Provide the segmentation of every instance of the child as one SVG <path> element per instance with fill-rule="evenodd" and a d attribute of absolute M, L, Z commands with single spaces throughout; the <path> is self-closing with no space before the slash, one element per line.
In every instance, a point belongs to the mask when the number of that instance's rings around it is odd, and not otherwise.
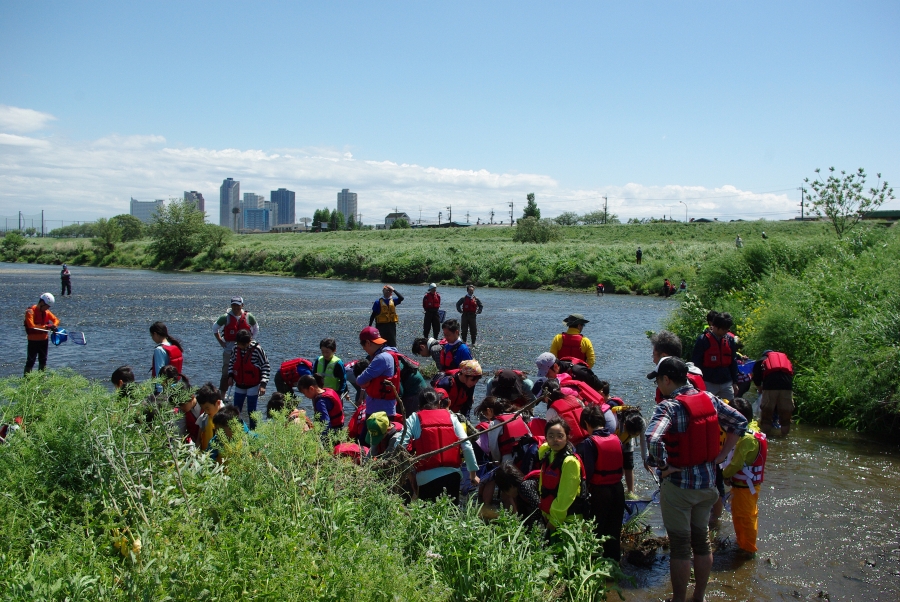
<path fill-rule="evenodd" d="M 621 442 L 623 454 L 625 482 L 629 499 L 636 499 L 634 492 L 634 440 L 640 441 L 642 461 L 646 468 L 648 454 L 646 440 L 643 435 L 646 429 L 646 422 L 641 414 L 640 407 L 626 405 L 611 406 L 611 410 L 616 416 L 616 422 L 617 426 L 615 432 Z"/>
<path fill-rule="evenodd" d="M 240 411 L 236 406 L 230 405 L 223 408 L 215 414 L 212 420 L 215 427 L 215 435 L 211 442 L 213 445 L 212 455 L 216 462 L 221 464 L 227 457 L 225 450 L 221 447 L 226 441 L 239 448 L 242 442 L 234 440 L 234 433 L 232 427 L 235 421 L 240 425 L 244 433 L 250 434 L 249 429 L 240 417 Z"/>
<path fill-rule="evenodd" d="M 252 414 L 256 412 L 259 396 L 265 394 L 270 374 L 270 365 L 265 353 L 258 343 L 252 339 L 250 331 L 243 329 L 237 332 L 236 343 L 232 353 L 228 371 L 228 385 L 235 385 L 234 398 L 234 405 L 241 411 L 245 400 L 247 401 L 247 408 L 251 429 L 255 428 L 255 420 Z"/>
<path fill-rule="evenodd" d="M 546 434 L 546 442 L 539 448 L 538 457 L 541 462 L 539 489 L 541 497 L 540 508 L 547 523 L 548 531 L 552 532 L 572 515 L 582 515 L 585 511 L 581 487 L 585 472 L 581 461 L 569 440 L 571 426 L 563 419 L 557 417 L 547 421 Z"/>
<path fill-rule="evenodd" d="M 767 439 L 753 419 L 752 407 L 748 401 L 739 397 L 731 403 L 750 423 L 747 431 L 743 437 L 739 439 L 722 472 L 727 484 L 731 485 L 732 500 L 731 509 L 736 539 L 739 548 L 752 559 L 757 550 L 756 542 L 758 530 L 758 501 L 759 491 L 763 482 L 765 465 L 767 454 Z"/>
<path fill-rule="evenodd" d="M 530 479 L 526 480 L 522 472 L 511 463 L 502 463 L 483 480 L 480 488 L 481 498 L 484 505 L 481 513 L 481 517 L 491 520 L 499 516 L 498 512 L 492 508 L 493 492 L 495 488 L 499 490 L 501 503 L 506 509 L 520 517 L 526 526 L 531 526 L 540 516 L 539 508 L 540 498 L 536 479 Z"/>
<path fill-rule="evenodd" d="M 336 341 L 332 338 L 325 338 L 320 343 L 320 350 L 322 355 L 316 359 L 313 368 L 313 372 L 322 376 L 324 381 L 324 386 L 335 391 L 340 395 L 346 392 L 347 388 L 347 382 L 344 364 L 340 358 L 335 355 L 336 349 Z"/>
<path fill-rule="evenodd" d="M 312 401 L 315 419 L 325 424 L 325 428 L 322 433 L 323 442 L 326 442 L 329 432 L 339 432 L 344 426 L 343 402 L 338 393 L 330 388 L 325 388 L 321 374 L 302 376 L 298 382 L 297 387 L 300 393 Z"/>
<path fill-rule="evenodd" d="M 197 423 L 199 438 L 200 449 L 204 451 L 208 450 L 215 431 L 213 419 L 218 412 L 224 407 L 220 397 L 219 389 L 211 382 L 208 382 L 198 389 L 195 396 L 200 407 L 202 414 Z"/>

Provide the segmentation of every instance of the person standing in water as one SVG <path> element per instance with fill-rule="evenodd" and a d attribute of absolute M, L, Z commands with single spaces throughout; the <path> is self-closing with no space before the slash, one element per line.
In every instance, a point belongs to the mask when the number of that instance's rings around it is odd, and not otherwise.
<path fill-rule="evenodd" d="M 67 291 L 69 296 L 71 296 L 71 274 L 66 264 L 63 264 L 60 275 L 61 279 L 61 297 L 66 295 Z"/>
<path fill-rule="evenodd" d="M 222 372 L 220 380 L 219 391 L 223 398 L 228 388 L 229 368 L 238 330 L 248 330 L 255 341 L 259 331 L 258 323 L 253 315 L 243 310 L 243 298 L 237 295 L 231 299 L 231 309 L 219 318 L 213 325 L 213 332 L 216 339 L 223 349 L 223 355 Z"/>
<path fill-rule="evenodd" d="M 377 330 L 386 341 L 388 346 L 396 349 L 396 334 L 399 318 L 396 308 L 405 298 L 390 285 L 385 285 L 382 290 L 383 296 L 376 300 L 373 305 L 372 312 L 369 319 L 369 327 L 377 323 Z"/>
<path fill-rule="evenodd" d="M 476 343 L 477 333 L 477 320 L 476 316 L 484 311 L 482 303 L 475 295 L 475 287 L 471 284 L 467 286 L 467 294 L 456 302 L 456 309 L 461 315 L 460 323 L 462 332 L 461 336 L 463 343 L 466 343 L 470 329 L 472 345 L 474 347 Z"/>
<path fill-rule="evenodd" d="M 39 371 L 45 370 L 48 355 L 49 341 L 49 331 L 55 331 L 60 321 L 49 309 L 56 300 L 51 293 L 47 292 L 41 295 L 37 304 L 31 306 L 25 311 L 24 326 L 28 339 L 26 364 L 24 374 L 31 372 L 37 359 Z"/>

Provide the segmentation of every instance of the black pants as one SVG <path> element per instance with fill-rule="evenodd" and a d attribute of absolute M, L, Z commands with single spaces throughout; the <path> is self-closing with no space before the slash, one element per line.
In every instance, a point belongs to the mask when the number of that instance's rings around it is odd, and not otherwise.
<path fill-rule="evenodd" d="M 476 342 L 477 334 L 477 320 L 475 312 L 463 312 L 461 315 L 461 337 L 464 343 L 466 343 L 470 330 L 471 332 L 471 339 L 473 346 Z"/>
<path fill-rule="evenodd" d="M 438 311 L 438 309 L 426 309 L 423 322 L 423 337 L 428 339 L 429 331 L 433 332 L 433 338 L 438 339 L 441 328 Z"/>
<path fill-rule="evenodd" d="M 387 346 L 396 347 L 396 340 L 397 322 L 376 323 L 375 325 L 382 337 L 387 340 Z"/>
<path fill-rule="evenodd" d="M 273 379 L 277 392 L 281 393 L 285 395 L 294 393 L 294 390 L 292 386 L 285 382 L 281 374 L 280 370 L 277 370 Z"/>
<path fill-rule="evenodd" d="M 67 291 L 69 296 L 71 296 L 71 284 L 70 280 L 61 280 L 61 296 L 65 296 Z"/>
<path fill-rule="evenodd" d="M 435 501 L 440 495 L 445 494 L 451 498 L 454 504 L 458 504 L 461 479 L 460 473 L 456 472 L 432 480 L 428 483 L 419 486 L 419 499 L 427 501 Z"/>
<path fill-rule="evenodd" d="M 621 559 L 621 549 L 620 542 L 623 518 L 625 509 L 624 487 L 621 481 L 611 485 L 590 485 L 590 501 L 591 513 L 596 523 L 595 530 L 596 537 L 611 536 L 603 545 L 604 556 L 617 561 Z"/>
<path fill-rule="evenodd" d="M 37 359 L 39 370 L 44 370 L 46 366 L 48 354 L 49 339 L 41 341 L 37 341 L 29 340 L 27 347 L 27 359 L 24 371 L 26 374 L 32 370 Z"/>

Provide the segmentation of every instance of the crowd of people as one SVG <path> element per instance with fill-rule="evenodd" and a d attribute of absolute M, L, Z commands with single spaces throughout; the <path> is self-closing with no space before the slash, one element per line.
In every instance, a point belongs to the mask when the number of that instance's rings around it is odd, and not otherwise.
<path fill-rule="evenodd" d="M 653 414 L 646 418 L 639 407 L 610 394 L 611 384 L 596 376 L 594 347 L 583 331 L 590 321 L 578 313 L 565 317 L 564 328 L 535 360 L 535 377 L 509 366 L 486 374 L 472 352 L 477 331 L 475 317 L 484 309 L 472 286 L 456 304 L 463 321 L 441 315 L 437 286 L 431 283 L 423 299 L 423 337 L 414 339 L 409 356 L 396 347 L 397 307 L 405 298 L 388 285 L 373 306 L 368 325 L 357 334 L 362 358 L 343 362 L 335 338 L 322 339 L 318 358 L 287 358 L 274 370 L 258 340 L 259 324 L 238 295 L 231 299 L 231 308 L 213 323 L 213 336 L 223 350 L 220 380 L 194 388 L 183 373 L 184 347 L 160 321 L 148 327 L 155 346 L 150 364 L 158 385 L 148 404 L 148 417 L 158 413 L 167 399 L 178 413 L 182 437 L 223 461 L 217 442 L 257 428 L 259 400 L 274 379 L 275 388 L 262 419 L 295 421 L 301 428 L 319 432 L 321 443 L 336 456 L 364 464 L 400 452 L 411 454 L 411 468 L 400 485 L 407 500 L 433 500 L 444 494 L 458 502 L 462 493 L 480 496 L 486 520 L 495 517 L 499 508 L 505 508 L 529 524 L 543 524 L 549 537 L 573 515 L 593 519 L 596 535 L 604 539 L 604 555 L 617 560 L 621 557 L 620 533 L 628 499 L 635 499 L 635 441 L 640 449 L 642 466 L 658 481 L 662 519 L 670 540 L 673 600 L 684 600 L 693 565 L 695 600 L 702 600 L 712 562 L 707 528 L 717 520 L 728 497 L 738 546 L 749 557 L 756 552 L 758 504 L 768 447 L 767 436 L 788 435 L 791 423 L 793 367 L 784 352 L 766 351 L 756 363 L 742 356 L 730 314 L 709 312 L 707 329 L 697 337 L 688 363 L 680 337 L 665 330 L 652 335 L 649 355 L 654 367 L 647 377 L 657 385 Z M 29 350 L 26 371 L 46 365 L 48 336 L 60 322 L 50 311 L 54 297 L 46 292 L 24 315 Z M 124 365 L 113 372 L 111 382 L 125 396 L 135 389 L 134 369 Z M 740 396 L 752 380 L 761 392 L 758 426 L 750 403 Z M 475 402 L 475 387 L 486 376 L 486 395 Z M 426 378 L 421 361 L 434 361 L 435 376 Z M 440 340 L 435 329 L 437 317 L 443 317 Z M 547 407 L 543 415 L 535 410 L 539 403 Z M 300 405 L 312 405 L 311 418 Z M 246 403 L 248 420 L 241 418 Z"/>

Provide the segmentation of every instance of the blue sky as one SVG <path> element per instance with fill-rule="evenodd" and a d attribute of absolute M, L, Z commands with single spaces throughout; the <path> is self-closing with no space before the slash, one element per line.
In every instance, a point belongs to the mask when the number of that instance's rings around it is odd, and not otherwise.
<path fill-rule="evenodd" d="M 340 187 L 358 192 L 365 222 L 377 221 L 393 206 L 430 220 L 451 204 L 456 215 L 484 216 L 493 208 L 500 214 L 533 190 L 545 215 L 596 209 L 606 193 L 612 210 L 624 217 L 684 216 L 684 200 L 693 216 L 752 219 L 793 217 L 802 181 L 817 167 L 864 168 L 897 183 L 900 171 L 898 3 L 568 3 L 563 7 L 542 3 L 239 3 L 221 2 L 85 3 L 0 1 L 0 216 L 43 207 L 55 219 L 88 219 L 127 211 L 128 198 L 169 198 L 187 189 L 203 191 L 212 221 L 217 218 L 218 186 L 225 176 L 240 179 L 242 192 L 264 193 L 282 186 L 298 191 L 298 218 L 333 202 Z"/>

